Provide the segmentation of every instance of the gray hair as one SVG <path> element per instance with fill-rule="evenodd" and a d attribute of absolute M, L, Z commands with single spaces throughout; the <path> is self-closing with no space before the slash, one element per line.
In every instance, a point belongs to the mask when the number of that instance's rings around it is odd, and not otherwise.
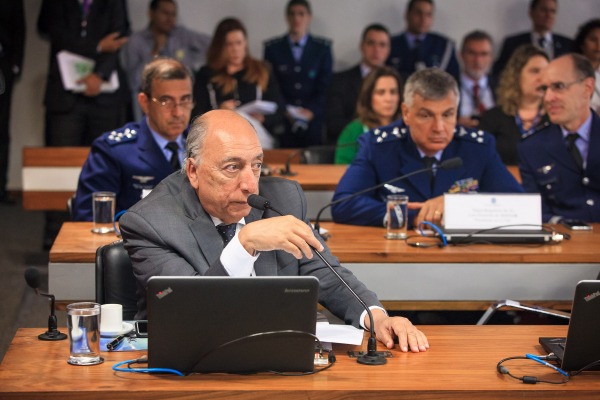
<path fill-rule="evenodd" d="M 460 94 L 456 80 L 448 73 L 438 68 L 428 68 L 416 72 L 411 75 L 406 82 L 404 89 L 404 102 L 408 107 L 412 106 L 415 94 L 427 100 L 441 100 L 446 98 L 450 92 L 455 92 L 457 99 L 457 105 L 458 105 Z"/>
<path fill-rule="evenodd" d="M 152 85 L 155 79 L 161 81 L 190 79 L 193 85 L 194 77 L 188 68 L 178 60 L 166 57 L 158 57 L 145 65 L 142 74 L 141 86 L 140 91 L 150 97 L 152 92 Z"/>

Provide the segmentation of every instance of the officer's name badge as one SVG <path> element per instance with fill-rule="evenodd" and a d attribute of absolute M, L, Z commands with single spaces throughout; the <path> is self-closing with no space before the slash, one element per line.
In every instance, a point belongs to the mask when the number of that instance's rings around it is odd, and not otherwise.
<path fill-rule="evenodd" d="M 468 178 L 459 180 L 454 183 L 448 191 L 448 193 L 463 193 L 476 192 L 478 189 L 478 180 L 473 178 Z"/>

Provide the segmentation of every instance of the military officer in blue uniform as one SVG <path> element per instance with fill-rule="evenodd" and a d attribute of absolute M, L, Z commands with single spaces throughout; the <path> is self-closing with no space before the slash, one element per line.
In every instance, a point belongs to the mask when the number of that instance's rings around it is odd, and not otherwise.
<path fill-rule="evenodd" d="M 111 132 L 104 133 L 93 142 L 90 153 L 82 169 L 75 198 L 73 202 L 73 219 L 79 221 L 92 221 L 92 193 L 98 191 L 110 191 L 116 193 L 116 211 L 126 210 L 147 194 L 164 178 L 180 168 L 184 158 L 185 144 L 191 111 L 194 104 L 192 94 L 192 77 L 188 69 L 180 62 L 173 59 L 159 58 L 147 64 L 142 73 L 142 87 L 137 99 L 146 116 L 139 122 L 133 122 Z"/>
<path fill-rule="evenodd" d="M 600 117 L 590 109 L 590 100 L 594 91 L 595 79 L 594 69 L 586 58 L 577 54 L 569 54 L 553 60 L 543 72 L 542 83 L 545 90 L 544 106 L 552 124 L 524 139 L 518 147 L 520 161 L 519 166 L 524 188 L 528 192 L 541 192 L 543 220 L 554 224 L 563 219 L 576 219 L 589 222 L 600 222 Z"/>
<path fill-rule="evenodd" d="M 400 34 L 393 36 L 391 40 L 391 50 L 387 64 L 397 69 L 404 81 L 415 71 L 429 67 L 437 67 L 449 73 L 458 81 L 460 70 L 456 55 L 454 43 L 448 38 L 440 34 L 429 31 L 433 21 L 434 5 L 433 0 L 412 0 L 408 2 L 405 18 L 408 30 Z"/>
<path fill-rule="evenodd" d="M 443 193 L 485 192 L 523 192 L 522 188 L 502 163 L 496 150 L 493 136 L 485 132 L 456 126 L 459 94 L 457 83 L 451 75 L 437 68 L 431 68 L 416 72 L 410 77 L 405 86 L 402 110 L 403 119 L 388 126 L 370 131 L 359 138 L 359 153 L 340 181 L 334 195 L 334 201 L 367 188 L 454 157 L 462 157 L 463 164 L 458 168 L 418 174 L 393 184 L 409 197 L 409 225 L 427 221 L 439 224 L 443 217 Z M 385 196 L 392 194 L 390 186 L 364 194 L 332 207 L 333 221 L 349 224 L 382 226 L 386 211 Z"/>
<path fill-rule="evenodd" d="M 304 147 L 321 144 L 323 136 L 323 129 L 325 102 L 327 92 L 331 78 L 333 61 L 330 40 L 314 36 L 308 33 L 311 16 L 310 4 L 305 0 L 289 0 L 286 9 L 286 15 L 289 28 L 288 34 L 265 42 L 264 49 L 264 59 L 271 64 L 286 104 L 295 107 L 295 112 L 288 112 L 289 117 L 285 132 L 280 139 L 280 146 L 289 148 Z"/>

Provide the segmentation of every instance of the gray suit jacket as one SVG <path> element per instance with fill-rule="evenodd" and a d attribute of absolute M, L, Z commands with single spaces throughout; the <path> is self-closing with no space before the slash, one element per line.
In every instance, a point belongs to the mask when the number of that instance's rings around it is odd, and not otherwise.
<path fill-rule="evenodd" d="M 151 276 L 218 275 L 228 275 L 220 261 L 223 243 L 210 217 L 203 209 L 194 190 L 185 175 L 174 173 L 165 179 L 144 199 L 131 208 L 120 220 L 125 247 L 130 255 L 138 285 L 138 312 L 135 319 L 146 318 L 146 283 Z M 298 260 L 285 251 L 261 252 L 254 265 L 256 274 L 260 276 L 287 276 L 310 275 L 317 277 L 320 282 L 319 302 L 341 319 L 358 327 L 363 309 L 358 302 L 316 255 L 313 259 L 305 258 Z M 270 200 L 274 207 L 285 214 L 291 214 L 308 223 L 306 199 L 300 187 L 296 182 L 279 178 L 261 178 L 259 188 L 260 194 Z M 381 306 L 375 294 L 367 289 L 351 272 L 340 266 L 338 259 L 332 255 L 326 246 L 322 254 L 338 271 L 369 306 Z M 265 218 L 276 216 L 273 212 L 253 209 L 245 219 L 247 224 Z"/>

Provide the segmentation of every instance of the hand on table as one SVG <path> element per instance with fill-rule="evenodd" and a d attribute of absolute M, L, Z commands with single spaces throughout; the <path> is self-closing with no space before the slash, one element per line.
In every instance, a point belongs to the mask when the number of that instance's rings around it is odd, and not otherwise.
<path fill-rule="evenodd" d="M 426 221 L 430 222 L 436 225 L 440 226 L 443 218 L 444 203 L 444 199 L 443 195 L 428 200 L 424 202 L 408 202 L 408 209 L 420 209 L 419 213 L 418 213 L 413 222 L 413 226 L 417 227 L 421 222 Z"/>

